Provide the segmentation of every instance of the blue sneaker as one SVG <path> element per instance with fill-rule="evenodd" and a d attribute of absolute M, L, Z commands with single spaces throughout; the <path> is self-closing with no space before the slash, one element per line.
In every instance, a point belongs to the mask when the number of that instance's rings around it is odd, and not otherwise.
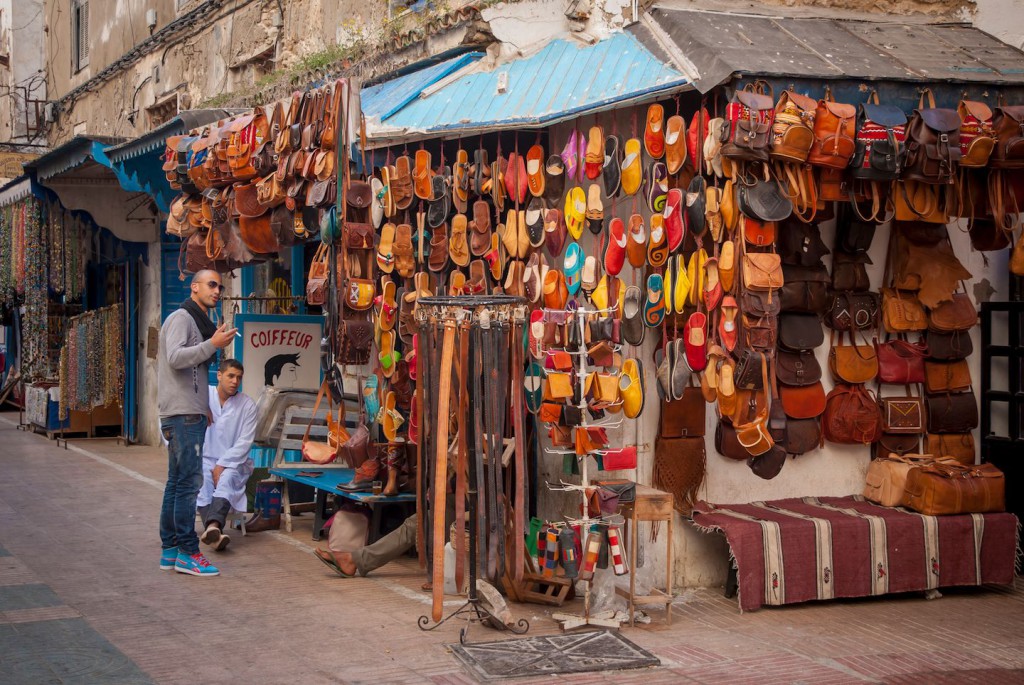
<path fill-rule="evenodd" d="M 160 570 L 170 570 L 174 569 L 178 553 L 178 547 L 172 547 L 170 548 L 162 549 L 160 560 Z"/>
<path fill-rule="evenodd" d="M 219 569 L 211 564 L 203 555 L 202 553 L 197 551 L 195 554 L 189 555 L 183 551 L 179 551 L 176 560 L 174 568 L 176 572 L 199 576 L 214 576 L 219 575 Z"/>

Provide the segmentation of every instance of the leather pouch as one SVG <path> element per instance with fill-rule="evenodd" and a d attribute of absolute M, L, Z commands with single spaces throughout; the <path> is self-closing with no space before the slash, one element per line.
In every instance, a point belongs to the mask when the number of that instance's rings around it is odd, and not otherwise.
<path fill-rule="evenodd" d="M 865 265 L 871 262 L 867 254 L 850 255 L 842 252 L 836 251 L 833 256 L 832 275 L 832 288 L 837 291 L 866 291 L 870 289 L 870 281 Z"/>
<path fill-rule="evenodd" d="M 827 394 L 826 409 L 822 417 L 822 427 L 824 438 L 829 441 L 841 444 L 870 444 L 877 441 L 882 434 L 881 429 L 882 421 L 879 408 L 871 392 L 861 385 L 850 385 L 838 384 Z"/>
<path fill-rule="evenodd" d="M 743 255 L 742 274 L 746 288 L 758 291 L 769 291 L 776 290 L 782 287 L 784 283 L 784 278 L 780 259 L 777 254 L 769 253 L 747 253 Z"/>
<path fill-rule="evenodd" d="M 573 396 L 573 389 L 569 374 L 564 372 L 557 372 L 551 371 L 546 374 L 544 394 L 544 399 L 565 399 Z"/>
<path fill-rule="evenodd" d="M 790 351 L 781 349 L 777 352 L 776 361 L 776 374 L 779 381 L 790 386 L 803 386 L 812 385 L 820 381 L 822 375 L 821 368 L 814 353 L 808 350 Z"/>
<path fill-rule="evenodd" d="M 823 314 L 829 306 L 829 292 L 830 276 L 825 266 L 820 264 L 813 267 L 792 266 L 783 264 L 784 284 L 780 292 L 781 310 L 785 312 L 791 312 Z"/>
<path fill-rule="evenodd" d="M 750 455 L 743 446 L 739 443 L 735 429 L 731 424 L 721 421 L 716 426 L 715 441 L 715 447 L 717 452 L 724 457 L 740 461 L 744 461 L 748 459 Z"/>
<path fill-rule="evenodd" d="M 879 309 L 879 297 L 877 293 L 869 292 L 836 292 L 833 297 L 825 322 L 831 328 L 837 331 L 853 331 L 877 327 Z"/>
<path fill-rule="evenodd" d="M 345 306 L 350 309 L 357 311 L 365 311 L 371 307 L 376 293 L 375 284 L 374 280 L 350 277 L 345 286 Z"/>
<path fill-rule="evenodd" d="M 784 466 L 787 455 L 786 451 L 778 444 L 772 446 L 769 450 L 755 457 L 751 457 L 747 462 L 749 467 L 754 474 L 763 479 L 768 480 L 772 479 L 778 475 Z"/>
<path fill-rule="evenodd" d="M 820 416 L 825 411 L 826 395 L 820 381 L 814 384 L 800 387 L 780 386 L 779 394 L 782 407 L 787 417 L 798 419 L 808 419 Z"/>
<path fill-rule="evenodd" d="M 668 438 L 705 436 L 705 429 L 706 404 L 699 387 L 688 386 L 684 390 L 682 399 L 669 402 L 662 402 L 660 436 Z"/>
<path fill-rule="evenodd" d="M 971 388 L 972 381 L 968 364 L 966 360 L 962 360 L 950 362 L 943 362 L 927 360 L 924 364 L 925 370 L 925 387 L 927 392 L 932 394 L 964 391 Z"/>
<path fill-rule="evenodd" d="M 359 365 L 368 363 L 374 336 L 374 326 L 371 321 L 355 318 L 343 320 L 339 325 L 339 337 L 340 341 L 339 350 L 336 361 L 343 364 Z"/>
<path fill-rule="evenodd" d="M 929 433 L 966 433 L 978 427 L 979 421 L 977 400 L 973 392 L 962 392 L 960 393 L 947 393 L 939 395 L 929 395 L 926 401 L 927 413 L 927 428 Z"/>

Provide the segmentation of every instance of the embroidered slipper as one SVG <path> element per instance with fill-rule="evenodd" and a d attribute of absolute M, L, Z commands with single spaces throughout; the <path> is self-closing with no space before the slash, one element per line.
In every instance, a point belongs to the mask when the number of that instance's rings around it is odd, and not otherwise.
<path fill-rule="evenodd" d="M 677 251 L 683 241 L 685 234 L 685 225 L 682 212 L 684 201 L 684 195 L 682 189 L 674 188 L 668 191 L 664 208 L 662 215 L 667 236 L 669 251 L 673 252 Z"/>
<path fill-rule="evenodd" d="M 527 175 L 529 192 L 535 197 L 542 197 L 545 192 L 544 149 L 539 145 L 534 145 L 528 150 L 526 160 L 526 171 Z"/>
<path fill-rule="evenodd" d="M 622 192 L 629 196 L 636 194 L 642 183 L 642 165 L 641 154 L 642 150 L 640 140 L 636 138 L 631 138 L 626 141 L 624 148 L 624 156 L 621 167 L 621 186 Z"/>
<path fill-rule="evenodd" d="M 431 164 L 431 152 L 422 149 L 415 152 L 415 166 L 413 174 L 414 193 L 416 197 L 422 200 L 430 200 L 433 196 L 431 177 L 432 177 Z"/>
<path fill-rule="evenodd" d="M 592 180 L 596 180 L 601 173 L 604 164 L 605 150 L 605 141 L 603 129 L 599 126 L 594 125 L 589 129 L 588 140 L 586 144 L 584 161 L 584 169 L 586 178 Z"/>
<path fill-rule="evenodd" d="M 577 170 L 580 160 L 578 160 L 578 142 L 579 132 L 574 128 L 570 133 L 567 141 L 560 155 L 562 161 L 564 166 L 565 176 L 571 181 L 577 180 Z"/>
<path fill-rule="evenodd" d="M 549 204 L 556 205 L 562 200 L 565 184 L 565 167 L 561 157 L 557 155 L 551 155 L 548 158 L 544 168 L 545 180 L 545 188 L 544 195 Z"/>
<path fill-rule="evenodd" d="M 632 214 L 629 220 L 628 241 L 626 249 L 627 256 L 630 264 L 635 268 L 639 268 L 644 266 L 646 262 L 647 250 L 647 233 L 641 215 L 637 214 Z"/>
<path fill-rule="evenodd" d="M 376 259 L 378 268 L 384 273 L 389 274 L 393 272 L 395 261 L 395 257 L 393 249 L 396 232 L 396 225 L 390 222 L 386 222 L 381 229 L 380 241 L 377 252 Z"/>
<path fill-rule="evenodd" d="M 394 349 L 395 336 L 394 332 L 390 330 L 386 330 L 381 332 L 378 357 L 384 377 L 389 379 L 392 377 L 396 363 L 402 356 Z"/>
<path fill-rule="evenodd" d="M 412 171 L 412 161 L 407 155 L 402 155 L 396 159 L 396 163 L 394 168 L 397 175 L 392 178 L 393 187 L 392 190 L 397 210 L 402 210 L 407 209 L 412 203 L 414 199 Z"/>
<path fill-rule="evenodd" d="M 452 221 L 451 230 L 448 249 L 451 260 L 456 266 L 463 267 L 468 266 L 471 258 L 467 235 L 468 222 L 467 218 L 464 214 L 460 213 L 455 215 Z"/>
<path fill-rule="evenodd" d="M 614 217 L 609 224 L 609 241 L 604 256 L 604 269 L 609 275 L 617 276 L 623 268 L 627 254 L 627 234 L 624 222 L 618 217 Z"/>
<path fill-rule="evenodd" d="M 656 161 L 652 163 L 646 180 L 647 184 L 646 197 L 648 205 L 652 212 L 662 213 L 664 211 L 668 190 L 668 175 L 666 167 L 664 163 Z"/>
<path fill-rule="evenodd" d="M 375 229 L 380 227 L 384 217 L 384 207 L 383 203 L 384 191 L 384 186 L 380 179 L 373 175 L 370 180 L 371 194 L 371 223 Z"/>
<path fill-rule="evenodd" d="M 538 248 L 542 246 L 545 238 L 544 223 L 544 217 L 546 213 L 546 208 L 543 199 L 536 196 L 531 199 L 528 207 L 524 213 L 524 218 L 530 246 L 534 248 Z"/>
<path fill-rule="evenodd" d="M 663 157 L 665 150 L 664 119 L 664 110 L 661 105 L 656 103 L 649 106 L 647 113 L 645 130 L 644 135 L 644 146 L 649 156 L 653 159 L 657 160 Z"/>
<path fill-rule="evenodd" d="M 552 258 L 556 258 L 561 254 L 564 247 L 567 230 L 563 218 L 562 212 L 556 208 L 552 208 L 545 211 L 544 226 L 545 237 L 544 244 L 548 253 Z"/>
<path fill-rule="evenodd" d="M 665 136 L 665 158 L 667 170 L 670 175 L 677 174 L 686 160 L 687 156 L 686 136 L 685 132 L 686 124 L 684 118 L 678 115 L 674 115 L 667 120 Z"/>
<path fill-rule="evenodd" d="M 663 278 L 660 274 L 654 273 L 649 275 L 647 282 L 647 298 L 643 305 L 643 316 L 645 325 L 652 328 L 659 326 L 664 319 L 665 315 L 664 286 Z"/>
<path fill-rule="evenodd" d="M 452 185 L 452 196 L 453 202 L 458 212 L 464 213 L 467 209 L 470 181 L 469 174 L 470 174 L 467 151 L 460 148 L 457 152 L 456 161 L 454 168 L 454 181 Z"/>
<path fill-rule="evenodd" d="M 370 374 L 364 383 L 362 392 L 364 409 L 366 413 L 366 419 L 368 423 L 376 422 L 380 409 L 380 402 L 378 394 L 378 390 L 379 382 L 376 374 Z"/>
<path fill-rule="evenodd" d="M 332 552 L 317 547 L 314 552 L 314 556 L 340 576 L 344 578 L 351 578 L 355 575 L 344 572 L 336 561 Z"/>
<path fill-rule="evenodd" d="M 584 254 L 582 249 L 578 243 L 571 243 L 568 247 L 565 254 L 563 267 L 564 269 L 566 287 L 570 296 L 574 296 L 579 292 L 581 285 L 580 279 L 582 271 L 584 258 Z"/>
<path fill-rule="evenodd" d="M 574 240 L 579 240 L 582 234 L 582 229 L 586 211 L 586 196 L 582 188 L 578 186 L 574 186 L 567 194 L 565 200 L 564 216 L 568 232 L 572 236 Z"/>
<path fill-rule="evenodd" d="M 588 228 L 595 235 L 600 234 L 604 226 L 604 207 L 601 198 L 601 190 L 599 184 L 591 183 L 588 189 L 586 210 L 585 214 Z"/>
<path fill-rule="evenodd" d="M 662 215 L 656 213 L 651 216 L 651 223 L 650 238 L 647 256 L 648 263 L 653 267 L 658 268 L 663 267 L 668 258 L 669 252 L 665 229 L 664 228 L 664 219 Z"/>
<path fill-rule="evenodd" d="M 621 166 L 622 162 L 621 141 L 618 135 L 608 135 L 605 140 L 605 154 L 601 173 L 605 189 L 605 195 L 610 199 L 615 197 L 619 194 L 621 187 Z"/>
<path fill-rule="evenodd" d="M 392 250 L 394 257 L 394 266 L 399 275 L 404 278 L 411 278 L 415 272 L 416 264 L 412 239 L 412 230 L 411 225 L 403 223 L 397 227 Z"/>

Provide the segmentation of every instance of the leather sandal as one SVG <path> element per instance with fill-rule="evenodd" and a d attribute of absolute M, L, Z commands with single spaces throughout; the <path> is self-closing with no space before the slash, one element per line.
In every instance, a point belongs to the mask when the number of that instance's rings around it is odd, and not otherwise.
<path fill-rule="evenodd" d="M 390 218 L 394 216 L 397 212 L 397 208 L 395 204 L 394 193 L 393 188 L 392 167 L 388 166 L 383 166 L 380 168 L 381 180 L 383 187 L 383 196 L 381 200 L 383 207 L 385 217 Z"/>
<path fill-rule="evenodd" d="M 459 270 L 453 270 L 449 275 L 448 292 L 449 296 L 454 297 L 461 296 L 466 294 L 466 289 L 467 279 L 465 273 Z"/>
<path fill-rule="evenodd" d="M 407 290 L 402 292 L 399 301 L 398 330 L 399 336 L 404 345 L 411 346 L 413 343 L 413 338 L 418 329 L 415 316 L 416 294 L 414 290 Z"/>
<path fill-rule="evenodd" d="M 384 207 L 383 203 L 384 193 L 384 186 L 380 179 L 373 175 L 369 181 L 371 189 L 371 222 L 375 229 L 381 226 L 384 216 Z"/>
<path fill-rule="evenodd" d="M 412 227 L 408 224 L 401 224 L 397 227 L 396 236 L 393 244 L 394 266 L 400 276 L 404 278 L 411 278 L 415 272 L 416 264 L 412 239 Z"/>
<path fill-rule="evenodd" d="M 390 222 L 386 222 L 381 229 L 380 240 L 376 256 L 376 262 L 379 270 L 384 273 L 388 274 L 392 273 L 395 265 L 394 244 L 396 233 L 396 225 Z"/>
<path fill-rule="evenodd" d="M 445 271 L 448 265 L 449 261 L 447 225 L 443 224 L 435 230 L 430 242 L 430 254 L 428 260 L 428 267 L 430 271 L 437 272 Z"/>
<path fill-rule="evenodd" d="M 451 197 L 449 192 L 450 174 L 449 167 L 445 167 L 442 172 L 434 176 L 431 181 L 432 187 L 432 198 L 428 204 L 427 217 L 427 224 L 432 228 L 437 228 L 447 220 L 451 205 Z"/>
<path fill-rule="evenodd" d="M 381 280 L 382 285 L 380 294 L 378 297 L 378 309 L 376 319 L 379 330 L 384 331 L 389 331 L 393 330 L 397 321 L 398 310 L 397 309 L 397 285 L 387 277 L 383 277 Z"/>
<path fill-rule="evenodd" d="M 489 191 L 491 170 L 488 160 L 488 153 L 486 149 L 481 148 L 474 151 L 474 162 L 471 169 L 473 180 L 473 192 L 478 196 L 482 197 Z"/>
<path fill-rule="evenodd" d="M 384 377 L 390 379 L 394 372 L 395 366 L 401 357 L 400 353 L 396 351 L 394 346 L 395 338 L 394 332 L 390 330 L 381 331 L 380 344 L 380 350 L 378 354 L 378 360 L 381 366 L 382 374 Z"/>
<path fill-rule="evenodd" d="M 484 200 L 478 200 L 473 205 L 473 219 L 470 223 L 471 230 L 470 251 L 474 257 L 481 257 L 491 248 L 491 233 L 490 210 L 489 206 Z"/>
<path fill-rule="evenodd" d="M 498 234 L 493 232 L 491 235 L 491 248 L 483 256 L 484 260 L 488 263 L 492 280 L 496 283 L 500 282 L 501 276 L 504 269 L 505 261 L 502 256 L 502 252 Z"/>
<path fill-rule="evenodd" d="M 395 391 L 388 391 L 386 394 L 383 409 L 383 416 L 382 427 L 384 435 L 388 442 L 392 442 L 396 441 L 399 429 L 404 422 L 404 419 L 396 408 L 397 404 L 397 397 Z"/>
<path fill-rule="evenodd" d="M 471 258 L 467 234 L 468 224 L 467 218 L 464 214 L 459 213 L 452 219 L 451 231 L 448 248 L 451 260 L 456 266 L 463 267 L 468 266 Z"/>
<path fill-rule="evenodd" d="M 456 162 L 453 169 L 454 175 L 454 180 L 452 184 L 452 199 L 457 211 L 463 214 L 467 209 L 470 181 L 469 157 L 467 151 L 463 149 L 458 149 L 456 157 Z"/>
<path fill-rule="evenodd" d="M 414 195 L 421 200 L 431 200 L 433 196 L 432 184 L 431 157 L 431 153 L 426 150 L 418 150 L 415 154 L 415 168 L 413 174 Z"/>
<path fill-rule="evenodd" d="M 393 185 L 392 192 L 394 197 L 395 205 L 398 210 L 403 210 L 408 208 L 412 203 L 414 199 L 412 172 L 412 163 L 408 156 L 403 155 L 397 158 L 394 168 L 397 175 L 392 180 Z"/>
<path fill-rule="evenodd" d="M 526 169 L 528 184 L 528 188 L 531 195 L 538 198 L 544 196 L 545 190 L 544 151 L 543 147 L 539 145 L 534 145 L 528 150 L 526 158 Z"/>
<path fill-rule="evenodd" d="M 493 205 L 498 213 L 504 210 L 506 194 L 504 180 L 504 173 L 507 162 L 504 157 L 500 156 L 491 166 L 490 193 Z"/>
<path fill-rule="evenodd" d="M 465 293 L 468 295 L 483 295 L 487 294 L 488 288 L 488 281 L 487 276 L 488 270 L 487 266 L 483 260 L 475 260 L 470 263 L 470 276 L 465 287 Z"/>

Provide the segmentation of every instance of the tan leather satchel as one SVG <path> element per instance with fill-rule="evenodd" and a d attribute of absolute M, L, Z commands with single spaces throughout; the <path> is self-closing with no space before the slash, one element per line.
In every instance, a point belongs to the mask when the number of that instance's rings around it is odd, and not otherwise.
<path fill-rule="evenodd" d="M 745 287 L 751 290 L 760 291 L 771 291 L 780 289 L 784 283 L 783 271 L 779 255 L 772 253 L 752 253 L 748 252 L 743 255 L 742 272 Z"/>
<path fill-rule="evenodd" d="M 914 292 L 902 292 L 893 288 L 882 288 L 882 303 L 883 325 L 885 330 L 890 333 L 898 333 L 927 330 L 928 326 L 928 316 Z"/>
<path fill-rule="evenodd" d="M 863 495 L 868 500 L 887 507 L 901 506 L 908 474 L 914 467 L 931 465 L 937 462 L 957 464 L 956 460 L 946 457 L 936 457 L 930 454 L 906 454 L 901 456 L 893 455 L 886 458 L 875 459 L 869 464 Z"/>

